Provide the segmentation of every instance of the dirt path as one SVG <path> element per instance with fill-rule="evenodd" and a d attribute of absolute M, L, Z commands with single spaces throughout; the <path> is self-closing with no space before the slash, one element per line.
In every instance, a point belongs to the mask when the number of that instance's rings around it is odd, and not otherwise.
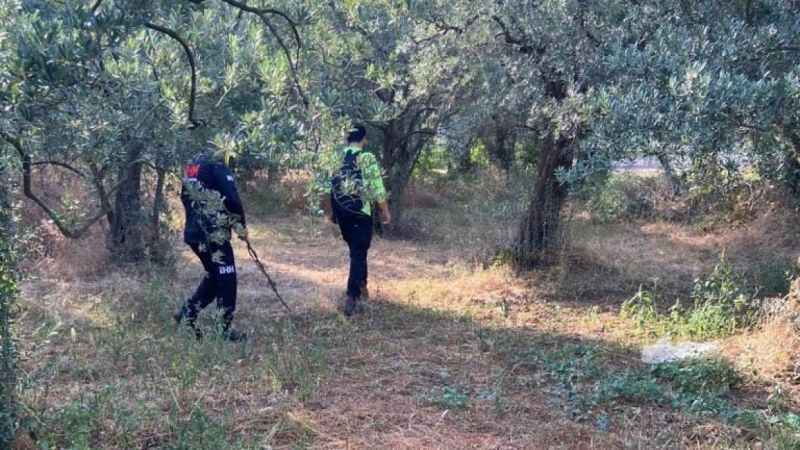
<path fill-rule="evenodd" d="M 343 325 L 336 343 L 328 343 L 326 378 L 302 410 L 318 437 L 314 445 L 323 448 L 548 448 L 607 448 L 621 446 L 612 436 L 573 421 L 552 406 L 543 392 L 506 387 L 502 344 L 483 344 L 481 334 L 494 334 L 493 325 L 502 326 L 498 307 L 484 303 L 492 291 L 507 292 L 516 288 L 500 273 L 478 277 L 446 256 L 443 250 L 409 242 L 376 239 L 370 254 L 370 279 L 373 295 L 367 314 Z M 253 242 L 273 270 L 289 303 L 309 315 L 312 328 L 324 321 L 321 316 L 336 315 L 334 301 L 343 292 L 347 275 L 347 252 L 334 227 L 326 225 L 319 229 L 290 228 L 285 223 L 258 225 L 253 232 Z M 275 307 L 264 308 L 259 299 L 264 295 L 264 284 L 252 264 L 240 261 L 242 291 L 239 323 L 254 330 L 267 314 L 283 314 Z M 514 340 L 525 340 L 528 333 L 532 344 L 542 338 L 527 330 L 512 331 Z"/>
<path fill-rule="evenodd" d="M 726 448 L 737 433 L 714 416 L 698 417 L 650 400 L 597 400 L 599 393 L 631 373 L 648 373 L 638 359 L 639 334 L 618 316 L 616 306 L 638 282 L 660 272 L 665 264 L 676 271 L 675 283 L 714 263 L 714 244 L 683 231 L 655 226 L 616 229 L 612 235 L 581 234 L 580 256 L 567 262 L 570 270 L 537 273 L 522 278 L 503 268 L 480 269 L 461 256 L 469 252 L 443 243 L 376 240 L 370 253 L 370 284 L 373 297 L 365 314 L 351 321 L 338 314 L 334 300 L 345 290 L 348 253 L 334 226 L 300 216 L 251 223 L 251 239 L 297 314 L 291 325 L 239 241 L 235 245 L 241 282 L 236 324 L 252 337 L 243 347 L 195 341 L 176 334 L 169 321 L 173 306 L 191 292 L 200 275 L 200 266 L 188 251 L 181 252 L 174 277 L 114 271 L 77 280 L 39 278 L 26 283 L 23 309 L 25 368 L 48 392 L 32 391 L 24 395 L 48 419 L 54 445 L 66 447 L 75 431 L 70 405 L 86 403 L 85 395 L 116 386 L 105 402 L 128 406 L 138 421 L 127 430 L 101 406 L 87 439 L 99 448 L 177 448 L 221 448 L 202 430 L 219 429 L 224 443 L 246 442 L 245 448 L 553 448 L 586 449 L 629 448 Z M 679 256 L 668 250 L 675 245 L 686 246 Z"/>

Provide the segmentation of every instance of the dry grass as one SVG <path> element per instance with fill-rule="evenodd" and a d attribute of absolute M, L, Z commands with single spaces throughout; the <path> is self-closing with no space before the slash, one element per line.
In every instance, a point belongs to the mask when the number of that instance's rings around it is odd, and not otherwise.
<path fill-rule="evenodd" d="M 200 279 L 200 266 L 187 251 L 182 253 L 175 273 L 162 274 L 156 267 L 133 272 L 114 269 L 79 271 L 82 252 L 99 249 L 99 243 L 63 244 L 70 248 L 35 266 L 36 275 L 24 284 L 19 322 L 26 416 L 39 441 L 63 448 L 201 448 L 547 448 L 560 449 L 657 448 L 750 448 L 760 441 L 714 416 L 695 415 L 664 405 L 631 401 L 583 406 L 579 399 L 616 374 L 644 369 L 637 356 L 642 341 L 630 323 L 619 318 L 617 306 L 641 285 L 656 282 L 665 293 L 683 295 L 697 276 L 712 267 L 724 246 L 745 257 L 754 238 L 745 232 L 710 235 L 668 222 L 600 226 L 577 220 L 571 233 L 575 241 L 561 267 L 519 276 L 503 266 L 485 268 L 477 262 L 475 249 L 495 243 L 509 232 L 504 221 L 491 228 L 474 229 L 491 218 L 444 217 L 427 241 L 377 240 L 371 252 L 370 279 L 373 298 L 365 315 L 349 322 L 337 313 L 333 301 L 345 287 L 346 249 L 332 226 L 302 215 L 253 220 L 250 235 L 298 315 L 288 322 L 239 242 L 234 249 L 239 257 L 240 293 L 236 324 L 252 336 L 244 345 L 226 344 L 212 338 L 199 343 L 172 328 L 170 312 Z M 738 392 L 742 402 L 764 397 L 768 382 L 792 356 L 786 346 L 798 344 L 790 327 L 770 326 L 725 342 L 725 352 L 762 369 L 750 392 Z M 592 350 L 597 367 L 572 367 L 571 348 Z M 786 351 L 762 352 L 778 340 Z M 576 371 L 567 377 L 554 366 Z"/>

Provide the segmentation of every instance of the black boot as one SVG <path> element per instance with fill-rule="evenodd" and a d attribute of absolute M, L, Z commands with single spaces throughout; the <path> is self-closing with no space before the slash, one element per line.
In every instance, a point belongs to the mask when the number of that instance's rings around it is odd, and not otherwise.
<path fill-rule="evenodd" d="M 224 314 L 222 318 L 222 335 L 223 339 L 229 342 L 241 342 L 247 339 L 246 333 L 238 331 L 232 328 L 233 314 L 233 310 L 227 310 Z"/>
<path fill-rule="evenodd" d="M 352 296 L 348 295 L 344 308 L 344 312 L 345 316 L 349 317 L 353 315 L 356 311 L 358 306 L 358 302 L 356 298 Z"/>
<path fill-rule="evenodd" d="M 186 316 L 186 307 L 187 306 L 183 305 L 179 307 L 178 308 L 173 315 L 173 318 L 176 324 L 176 326 L 180 326 L 181 323 Z"/>
<path fill-rule="evenodd" d="M 237 331 L 238 330 L 230 329 L 223 333 L 223 337 L 226 341 L 233 342 L 242 342 L 247 340 L 247 336 L 246 333 Z"/>
<path fill-rule="evenodd" d="M 188 327 L 192 329 L 197 339 L 202 339 L 202 332 L 196 327 L 195 322 L 196 318 L 191 314 L 186 304 L 184 304 L 176 310 L 177 311 L 173 314 L 173 318 L 176 324 L 176 327 L 180 327 L 182 323 L 185 323 Z"/>

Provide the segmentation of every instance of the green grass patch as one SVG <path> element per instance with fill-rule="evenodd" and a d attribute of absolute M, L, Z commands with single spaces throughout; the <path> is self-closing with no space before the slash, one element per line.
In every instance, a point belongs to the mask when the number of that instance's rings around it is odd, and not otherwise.
<path fill-rule="evenodd" d="M 621 317 L 634 321 L 639 329 L 653 336 L 669 335 L 697 339 L 711 339 L 729 336 L 756 323 L 761 306 L 741 274 L 737 273 L 723 255 L 711 273 L 705 277 L 695 280 L 691 296 L 691 306 L 685 307 L 677 300 L 668 310 L 660 306 L 656 293 L 642 288 L 632 297 L 623 303 L 620 310 Z"/>
<path fill-rule="evenodd" d="M 458 387 L 446 386 L 442 388 L 434 390 L 423 397 L 423 400 L 427 403 L 440 407 L 444 409 L 453 410 L 465 409 L 469 408 L 471 400 L 469 393 Z"/>

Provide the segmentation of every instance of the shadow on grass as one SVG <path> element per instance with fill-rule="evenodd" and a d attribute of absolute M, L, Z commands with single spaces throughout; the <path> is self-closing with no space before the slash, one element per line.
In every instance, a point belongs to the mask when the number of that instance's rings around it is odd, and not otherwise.
<path fill-rule="evenodd" d="M 132 301 L 114 302 L 107 308 L 112 325 L 98 326 L 90 321 L 73 321 L 74 334 L 62 331 L 53 336 L 31 335 L 23 399 L 33 412 L 31 426 L 44 442 L 56 447 L 133 448 L 155 441 L 160 448 L 260 448 L 264 442 L 279 448 L 301 445 L 373 447 L 423 447 L 462 448 L 467 441 L 478 447 L 522 446 L 526 447 L 607 448 L 627 447 L 672 448 L 693 445 L 734 445 L 741 437 L 733 426 L 739 418 L 738 381 L 722 377 L 705 388 L 702 379 L 687 387 L 639 362 L 637 349 L 598 339 L 549 332 L 416 304 L 412 294 L 407 300 L 379 298 L 369 303 L 366 313 L 349 321 L 336 312 L 313 306 L 290 320 L 271 308 L 250 305 L 237 313 L 237 324 L 250 333 L 250 340 L 242 344 L 225 343 L 213 330 L 214 323 L 206 312 L 207 338 L 199 342 L 175 327 L 171 319 L 175 287 L 157 278 L 144 285 Z M 697 427 L 713 428 L 716 432 L 704 435 L 692 431 Z M 310 284 L 313 280 L 291 277 L 289 283 Z M 217 429 L 212 439 L 206 432 Z"/>
<path fill-rule="evenodd" d="M 564 445 L 572 449 L 599 442 L 612 447 L 624 447 L 637 438 L 636 446 L 668 448 L 687 445 L 730 444 L 736 439 L 737 397 L 740 380 L 723 366 L 697 371 L 693 362 L 671 368 L 693 376 L 725 373 L 717 379 L 698 380 L 673 378 L 640 362 L 637 351 L 610 342 L 520 328 L 485 325 L 469 317 L 390 301 L 374 301 L 365 314 L 349 321 L 334 313 L 310 312 L 284 325 L 293 329 L 293 336 L 325 354 L 325 374 L 317 391 L 307 399 L 307 405 L 314 409 L 320 444 L 348 440 L 366 446 L 395 446 L 412 436 L 423 446 L 430 444 L 459 449 L 459 442 L 448 438 L 469 436 L 481 445 L 506 445 L 523 441 L 538 448 Z M 407 421 L 412 416 L 419 422 L 416 434 L 385 432 Z M 710 437 L 691 435 L 691 428 L 704 425 L 718 430 L 718 434 Z M 649 433 L 633 436 L 630 427 L 646 426 L 653 427 Z M 562 424 L 558 431 L 544 434 L 540 432 L 555 423 Z M 275 330 L 265 329 L 260 339 L 271 340 Z M 451 419 L 444 425 L 436 418 L 449 412 Z M 449 430 L 450 436 L 441 435 L 441 426 Z"/>

